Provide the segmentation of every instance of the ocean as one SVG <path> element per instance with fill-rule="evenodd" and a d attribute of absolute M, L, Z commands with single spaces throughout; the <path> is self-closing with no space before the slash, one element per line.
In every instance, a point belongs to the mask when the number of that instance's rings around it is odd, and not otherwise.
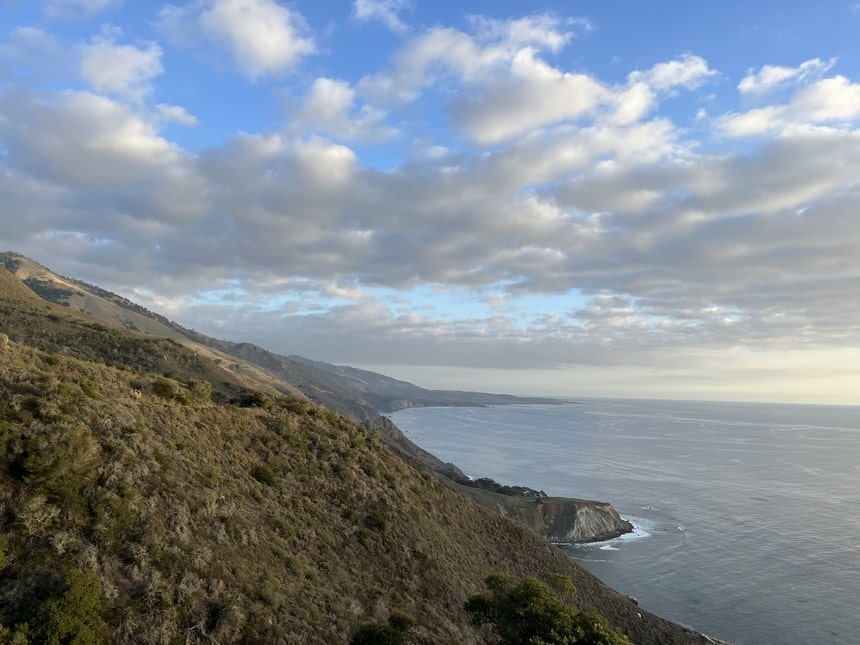
<path fill-rule="evenodd" d="M 602 544 L 561 547 L 576 561 L 623 594 L 635 597 L 642 608 L 710 635 L 742 645 L 841 645 L 860 642 L 860 407 L 600 399 L 561 405 L 522 405 L 481 408 L 419 408 L 397 412 L 390 417 L 414 442 L 473 477 L 488 476 L 502 483 L 524 485 L 555 495 L 608 501 L 638 527 L 634 534 Z"/>

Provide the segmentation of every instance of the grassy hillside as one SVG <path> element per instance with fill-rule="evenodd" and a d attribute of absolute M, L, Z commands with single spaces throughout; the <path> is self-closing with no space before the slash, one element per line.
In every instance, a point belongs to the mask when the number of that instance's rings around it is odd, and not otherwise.
<path fill-rule="evenodd" d="M 206 357 L 243 378 L 288 394 L 302 396 L 348 416 L 367 421 L 378 415 L 379 411 L 391 411 L 410 406 L 443 405 L 483 405 L 517 403 L 558 403 L 558 400 L 482 393 L 429 390 L 379 374 L 344 366 L 337 366 L 296 356 L 284 357 L 250 343 L 216 339 L 183 327 L 159 314 L 148 310 L 127 299 L 85 282 L 58 275 L 33 260 L 12 252 L 0 253 L 0 264 L 42 299 L 85 314 L 94 322 L 102 323 L 108 327 L 135 331 L 147 336 L 168 339 L 191 349 L 198 355 Z"/>
<path fill-rule="evenodd" d="M 576 604 L 595 607 L 639 643 L 707 642 L 703 637 L 645 612 L 600 583 L 525 527 L 475 504 L 440 483 L 430 471 L 410 466 L 358 424 L 303 399 L 249 389 L 242 379 L 178 344 L 100 325 L 71 310 L 44 302 L 0 267 L 0 599 L 0 641 L 59 642 L 74 642 L 173 643 L 346 643 L 359 624 L 404 614 L 415 622 L 408 639 L 414 643 L 487 643 L 488 632 L 473 628 L 463 607 L 468 596 L 484 590 L 483 581 L 492 572 L 549 579 L 552 574 L 571 575 L 578 590 Z"/>

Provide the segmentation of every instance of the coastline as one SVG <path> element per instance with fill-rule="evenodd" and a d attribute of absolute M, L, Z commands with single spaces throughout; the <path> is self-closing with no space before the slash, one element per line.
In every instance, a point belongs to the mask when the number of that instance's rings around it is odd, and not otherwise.
<path fill-rule="evenodd" d="M 615 534 L 596 536 L 592 538 L 572 540 L 566 539 L 548 539 L 547 541 L 555 547 L 564 555 L 604 584 L 635 607 L 640 607 L 638 598 L 631 594 L 620 591 L 615 587 L 602 581 L 602 577 L 583 564 L 583 559 L 576 556 L 573 551 L 577 549 L 592 549 L 610 552 L 619 551 L 622 543 L 653 538 L 655 534 L 648 529 L 648 521 L 633 514 L 626 514 L 622 517 L 619 513 L 619 519 L 628 524 L 630 528 Z M 692 643 L 704 643 L 708 645 L 733 645 L 733 642 L 709 635 L 681 620 L 661 618 L 684 630 L 687 635 L 685 642 Z M 562 499 L 571 503 L 584 503 L 611 506 L 608 504 L 591 500 L 568 498 L 552 498 L 546 495 L 542 500 Z M 444 463 L 433 454 L 433 460 L 447 468 L 452 468 L 467 479 L 471 479 L 452 463 Z M 403 439 L 423 452 L 430 454 L 427 450 L 405 437 L 404 431 L 397 428 L 398 433 L 403 435 Z M 537 500 L 518 499 L 518 505 L 534 505 Z M 472 476 L 483 471 L 470 466 L 469 472 Z M 643 607 L 641 611 L 657 616 L 662 616 Z M 528 408 L 528 405 L 514 405 L 513 408 Z M 439 407 L 464 408 L 464 406 L 437 406 Z M 392 426 L 397 427 L 392 419 L 386 418 Z M 502 405 L 491 407 L 503 408 L 510 407 Z M 444 477 L 442 479 L 447 485 L 451 485 Z M 465 493 L 458 486 L 451 486 Z M 497 506 L 494 510 L 504 511 Z M 642 640 L 643 643 L 652 641 Z"/>
<path fill-rule="evenodd" d="M 376 433 L 407 462 L 429 468 L 439 477 L 444 484 L 466 496 L 482 506 L 517 519 L 550 542 L 565 541 L 582 544 L 617 538 L 633 531 L 632 525 L 621 518 L 617 510 L 609 503 L 602 501 L 562 497 L 550 497 L 544 492 L 513 484 L 503 485 L 485 477 L 477 478 L 468 477 L 456 464 L 445 462 L 409 439 L 390 417 L 381 415 L 364 424 L 369 430 Z"/>

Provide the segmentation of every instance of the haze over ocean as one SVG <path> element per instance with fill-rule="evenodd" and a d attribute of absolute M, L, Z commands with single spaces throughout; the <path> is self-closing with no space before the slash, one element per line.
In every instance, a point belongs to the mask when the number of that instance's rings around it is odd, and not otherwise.
<path fill-rule="evenodd" d="M 604 544 L 563 547 L 568 554 L 617 590 L 635 597 L 645 609 L 709 634 L 740 644 L 840 644 L 854 641 L 860 631 L 860 613 L 857 608 L 860 573 L 860 407 L 602 399 L 575 405 L 508 406 L 487 408 L 428 408 L 404 410 L 390 416 L 414 442 L 473 476 L 489 476 L 503 483 L 526 485 L 552 494 L 609 501 L 626 517 L 640 526 L 639 537 L 627 537 Z"/>

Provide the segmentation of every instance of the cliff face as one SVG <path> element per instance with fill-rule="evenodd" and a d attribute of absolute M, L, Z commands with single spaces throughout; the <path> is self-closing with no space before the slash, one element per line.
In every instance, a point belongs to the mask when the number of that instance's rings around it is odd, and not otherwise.
<path fill-rule="evenodd" d="M 614 538 L 633 531 L 632 525 L 621 517 L 613 506 L 607 503 L 556 498 L 538 498 L 533 504 L 525 505 L 510 510 L 512 515 L 526 524 L 548 540 L 555 542 L 579 543 L 600 541 Z"/>

